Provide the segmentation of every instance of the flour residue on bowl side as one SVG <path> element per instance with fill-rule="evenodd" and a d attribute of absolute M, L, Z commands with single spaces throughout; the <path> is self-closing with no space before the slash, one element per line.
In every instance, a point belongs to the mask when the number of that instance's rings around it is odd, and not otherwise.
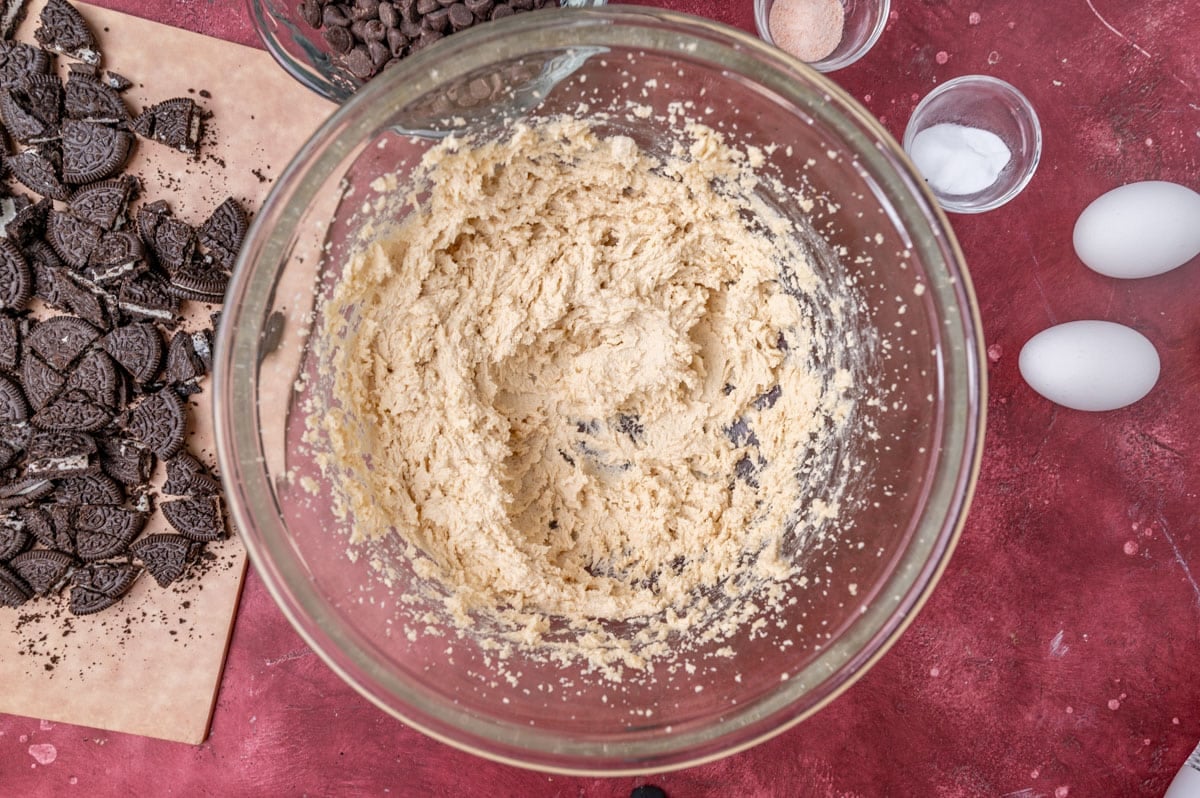
<path fill-rule="evenodd" d="M 402 536 L 416 576 L 402 590 L 436 596 L 458 630 L 494 650 L 514 647 L 564 661 L 584 660 L 611 679 L 697 643 L 729 639 L 763 617 L 763 606 L 783 599 L 785 583 L 799 574 L 798 550 L 814 543 L 840 513 L 836 450 L 855 410 L 849 361 L 854 339 L 844 297 L 827 297 L 791 222 L 756 195 L 761 154 L 746 155 L 710 128 L 690 122 L 669 155 L 650 155 L 624 135 L 599 135 L 587 120 L 558 119 L 516 124 L 505 138 L 474 142 L 450 138 L 426 154 L 417 183 L 384 196 L 376 210 L 384 219 L 406 204 L 410 213 L 390 231 L 374 226 L 332 292 L 316 351 L 334 399 L 310 413 L 310 438 L 330 449 L 323 461 L 342 514 L 352 519 L 356 544 Z M 377 566 L 395 576 L 398 565 L 376 558 Z"/>

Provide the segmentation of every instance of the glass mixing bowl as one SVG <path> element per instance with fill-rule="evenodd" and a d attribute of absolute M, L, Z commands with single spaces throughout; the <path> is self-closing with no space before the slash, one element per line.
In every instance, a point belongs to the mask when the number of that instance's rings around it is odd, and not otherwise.
<path fill-rule="evenodd" d="M 266 48 L 281 67 L 301 83 L 325 98 L 337 103 L 345 102 L 364 82 L 342 66 L 334 56 L 331 47 L 318 30 L 307 24 L 298 12 L 299 0 L 247 0 L 252 22 Z M 604 6 L 609 0 L 559 0 L 560 7 L 578 8 Z"/>
<path fill-rule="evenodd" d="M 822 708 L 863 674 L 901 633 L 930 593 L 958 539 L 977 473 L 983 434 L 982 335 L 970 281 L 951 228 L 897 144 L 870 114 L 826 78 L 767 44 L 718 23 L 666 11 L 609 6 L 605 9 L 542 12 L 469 30 L 407 60 L 362 89 L 321 127 L 285 170 L 253 223 L 230 286 L 217 341 L 214 390 L 218 453 L 232 517 L 267 588 L 306 642 L 346 681 L 390 714 L 440 740 L 490 758 L 549 771 L 600 774 L 660 772 L 720 757 L 769 738 Z M 667 120 L 683 104 L 732 137 L 761 148 L 764 169 L 779 180 L 762 182 L 763 198 L 788 217 L 806 219 L 806 211 L 784 187 L 801 187 L 819 212 L 805 242 L 827 288 L 852 290 L 862 301 L 855 334 L 861 394 L 851 432 L 834 453 L 846 467 L 843 511 L 828 542 L 797 553 L 811 578 L 786 583 L 783 608 L 737 638 L 722 657 L 696 651 L 697 668 L 664 668 L 614 687 L 577 665 L 526 661 L 518 649 L 504 663 L 514 682 L 495 677 L 493 660 L 475 637 L 457 638 L 435 604 L 397 602 L 396 590 L 417 577 L 402 565 L 389 581 L 348 548 L 348 522 L 339 521 L 305 433 L 306 401 L 331 389 L 312 361 L 322 303 L 340 275 L 380 174 L 405 173 L 449 130 L 499 136 L 511 118 L 562 114 L 608 99 L 645 105 L 649 111 L 611 120 L 613 129 L 660 153 L 679 135 Z"/>

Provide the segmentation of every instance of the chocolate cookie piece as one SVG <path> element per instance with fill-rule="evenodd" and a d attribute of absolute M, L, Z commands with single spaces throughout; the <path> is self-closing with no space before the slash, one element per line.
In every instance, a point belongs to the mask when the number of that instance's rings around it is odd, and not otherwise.
<path fill-rule="evenodd" d="M 113 231 L 124 225 L 129 204 L 138 191 L 139 185 L 138 180 L 129 174 L 83 186 L 76 190 L 68 204 L 71 214 L 98 226 L 105 231 Z"/>
<path fill-rule="evenodd" d="M 5 509 L 30 506 L 51 493 L 54 489 L 54 485 L 48 479 L 23 479 L 4 485 L 0 485 L 0 509 Z"/>
<path fill-rule="evenodd" d="M 20 363 L 20 355 L 22 347 L 23 331 L 23 323 L 16 318 L 0 313 L 0 371 L 16 374 Z"/>
<path fill-rule="evenodd" d="M 248 221 L 246 213 L 233 198 L 229 196 L 219 205 L 198 229 L 200 243 L 210 251 L 215 259 L 225 268 L 231 268 L 248 229 Z"/>
<path fill-rule="evenodd" d="M 38 48 L 22 42 L 10 41 L 0 41 L 0 88 L 17 88 L 27 76 L 33 74 L 48 74 L 50 70 L 50 59 L 46 52 Z"/>
<path fill-rule="evenodd" d="M 186 404 L 174 391 L 162 390 L 145 397 L 129 412 L 126 428 L 130 435 L 151 449 L 159 457 L 166 460 L 177 454 L 183 446 L 186 429 Z"/>
<path fill-rule="evenodd" d="M 155 380 L 159 373 L 163 358 L 163 345 L 161 335 L 152 323 L 130 323 L 119 327 L 108 334 L 101 340 L 101 347 L 140 385 L 145 385 Z"/>
<path fill-rule="evenodd" d="M 225 272 L 196 260 L 168 270 L 167 291 L 180 299 L 216 304 L 222 304 L 230 276 Z"/>
<path fill-rule="evenodd" d="M 0 13 L 0 40 L 10 40 L 25 17 L 27 0 L 4 0 Z"/>
<path fill-rule="evenodd" d="M 86 433 L 58 431 L 38 431 L 33 436 L 26 453 L 25 476 L 58 479 L 95 472 L 98 468 L 98 448 L 94 439 Z"/>
<path fill-rule="evenodd" d="M 24 248 L 43 235 L 46 218 L 54 203 L 48 198 L 43 198 L 34 203 L 27 198 L 23 194 L 19 199 L 12 217 L 4 226 L 5 237 L 11 240 L 24 252 Z"/>
<path fill-rule="evenodd" d="M 168 348 L 165 376 L 167 383 L 176 386 L 195 386 L 197 380 L 205 374 L 205 365 L 203 361 L 195 351 L 193 338 L 190 333 L 180 330 L 172 338 Z"/>
<path fill-rule="evenodd" d="M 104 473 L 120 483 L 134 488 L 146 485 L 149 481 L 154 469 L 155 459 L 151 451 L 130 439 L 121 437 L 100 438 L 98 444 L 101 452 L 100 465 Z"/>
<path fill-rule="evenodd" d="M 86 353 L 73 368 L 64 387 L 65 392 L 77 391 L 85 395 L 96 404 L 108 408 L 116 408 L 121 404 L 119 400 L 120 378 L 113 360 L 103 350 L 95 349 Z"/>
<path fill-rule="evenodd" d="M 69 184 L 92 183 L 110 177 L 120 171 L 129 155 L 130 148 L 133 144 L 133 136 L 128 132 L 97 123 L 76 119 L 64 119 L 62 125 L 62 181 Z"/>
<path fill-rule="evenodd" d="M 139 559 L 161 587 L 165 587 L 182 577 L 203 546 L 181 535 L 173 534 L 152 534 L 131 544 L 129 548 L 133 555 Z"/>
<path fill-rule="evenodd" d="M 72 613 L 76 615 L 84 615 L 98 612 L 115 604 L 133 585 L 140 571 L 135 565 L 124 563 L 92 563 L 76 570 L 69 581 L 71 585 L 69 606 Z"/>
<path fill-rule="evenodd" d="M 156 104 L 146 109 L 129 125 L 133 131 L 146 138 L 152 139 L 188 154 L 193 154 L 197 151 L 202 131 L 202 119 L 200 110 L 189 97 L 176 97 Z"/>
<path fill-rule="evenodd" d="M 34 32 L 34 36 L 40 45 L 50 50 L 79 60 L 92 65 L 100 64 L 101 55 L 97 50 L 94 38 L 84 18 L 72 5 L 64 0 L 48 0 L 39 18 L 39 26 Z"/>
<path fill-rule="evenodd" d="M 57 76 L 50 74 L 37 74 L 27 76 L 20 89 L 24 96 L 26 105 L 30 113 L 50 128 L 58 126 L 61 120 L 62 114 L 63 86 Z"/>
<path fill-rule="evenodd" d="M 100 337 L 100 331 L 92 325 L 81 319 L 68 316 L 56 316 L 37 323 L 28 334 L 26 338 L 27 347 L 47 364 L 59 370 L 65 370 L 95 343 Z"/>
<path fill-rule="evenodd" d="M 125 494 L 121 485 L 104 474 L 96 473 L 56 480 L 54 487 L 54 499 L 57 504 L 73 506 L 84 505 L 119 505 L 124 502 Z"/>
<path fill-rule="evenodd" d="M 0 605 L 12 607 L 19 607 L 33 595 L 26 584 L 15 574 L 5 566 L 0 565 Z"/>
<path fill-rule="evenodd" d="M 103 234 L 91 254 L 88 268 L 84 271 L 94 283 L 105 284 L 124 279 L 142 272 L 148 268 L 145 249 L 140 237 L 130 230 L 120 230 Z"/>
<path fill-rule="evenodd" d="M 58 591 L 69 578 L 75 563 L 74 559 L 68 554 L 55 550 L 38 549 L 20 554 L 13 558 L 9 564 L 11 570 L 21 577 L 35 595 L 45 596 Z"/>
<path fill-rule="evenodd" d="M 180 268 L 190 263 L 195 252 L 196 236 L 194 228 L 182 221 L 168 214 L 159 214 L 153 225 L 153 238 L 146 241 L 158 260 L 169 271 Z"/>
<path fill-rule="evenodd" d="M 58 289 L 60 298 L 65 304 L 67 309 L 99 330 L 107 330 L 111 325 L 115 313 L 111 307 L 115 300 L 86 278 L 64 267 L 58 270 L 63 275 Z"/>
<path fill-rule="evenodd" d="M 79 390 L 71 390 L 64 392 L 33 414 L 31 422 L 35 427 L 45 430 L 93 432 L 102 429 L 112 421 L 114 414 L 112 408 L 96 403 L 89 393 Z"/>
<path fill-rule="evenodd" d="M 224 517 L 220 497 L 216 495 L 171 500 L 162 503 L 161 508 L 164 516 L 170 525 L 183 536 L 196 542 L 210 542 L 222 539 L 225 533 Z"/>
<path fill-rule="evenodd" d="M 118 307 L 126 314 L 135 318 L 155 320 L 168 325 L 174 324 L 179 307 L 177 299 L 167 292 L 164 280 L 156 272 L 148 271 L 122 283 L 118 297 Z"/>
<path fill-rule="evenodd" d="M 121 125 L 129 122 L 129 113 L 119 93 L 94 78 L 80 73 L 71 72 L 65 85 L 63 105 L 67 116 L 72 119 L 82 120 L 109 125 Z"/>
<path fill-rule="evenodd" d="M 22 377 L 21 382 L 26 398 L 34 411 L 39 410 L 60 393 L 66 382 L 66 376 L 59 370 L 48 365 L 27 349 L 23 356 L 21 368 Z"/>
<path fill-rule="evenodd" d="M 167 479 L 163 487 L 163 492 L 168 495 L 185 496 L 191 497 L 217 495 L 221 489 L 220 483 L 199 460 L 189 453 L 183 451 L 167 462 Z"/>
<path fill-rule="evenodd" d="M 24 392 L 18 384 L 7 377 L 0 375 L 0 423 L 6 423 L 23 422 L 29 418 L 29 409 Z"/>
<path fill-rule="evenodd" d="M 32 535 L 28 532 L 26 524 L 17 512 L 10 510 L 0 515 L 0 560 L 10 560 L 27 549 L 33 540 Z"/>
<path fill-rule="evenodd" d="M 76 552 L 83 561 L 92 561 L 110 558 L 123 553 L 145 526 L 145 516 L 140 513 L 117 506 L 107 505 L 92 506 L 86 505 L 78 507 L 75 524 Z"/>
<path fill-rule="evenodd" d="M 24 310 L 33 295 L 33 277 L 29 266 L 20 250 L 10 239 L 0 239 L 0 310 L 6 309 L 16 311 Z"/>
<path fill-rule="evenodd" d="M 54 127 L 39 119 L 23 102 L 18 88 L 0 90 L 0 120 L 11 137 L 20 144 L 27 144 L 44 140 L 49 135 L 53 135 Z M 52 76 L 42 75 L 41 77 L 49 77 L 53 80 Z"/>
<path fill-rule="evenodd" d="M 6 159 L 6 163 L 15 178 L 31 190 L 45 197 L 65 201 L 70 197 L 70 191 L 62 182 L 54 165 L 39 148 L 29 148 Z"/>
<path fill-rule="evenodd" d="M 110 71 L 106 71 L 102 83 L 117 92 L 122 92 L 132 87 L 133 83 L 130 79 L 118 73 Z"/>
<path fill-rule="evenodd" d="M 103 233 L 102 228 L 86 220 L 64 211 L 52 210 L 47 214 L 46 231 L 46 240 L 58 256 L 67 264 L 77 269 L 82 269 L 87 264 Z"/>

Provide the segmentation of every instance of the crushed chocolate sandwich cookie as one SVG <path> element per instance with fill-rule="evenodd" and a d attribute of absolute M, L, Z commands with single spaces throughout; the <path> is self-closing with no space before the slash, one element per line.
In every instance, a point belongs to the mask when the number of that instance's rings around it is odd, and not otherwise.
<path fill-rule="evenodd" d="M 132 113 L 120 94 L 133 82 L 101 67 L 101 49 L 85 18 L 66 0 L 48 0 L 34 33 L 36 46 L 7 38 L 25 4 L 4 3 L 0 11 L 0 164 L 0 260 L 0 605 L 17 607 L 34 600 L 59 600 L 65 590 L 69 611 L 79 615 L 100 612 L 121 600 L 144 569 L 163 587 L 187 577 L 205 558 L 205 546 L 228 536 L 219 480 L 184 445 L 190 417 L 186 398 L 198 392 L 212 365 L 212 330 L 186 327 L 180 315 L 186 301 L 219 305 L 248 225 L 246 210 L 232 197 L 218 203 L 197 226 L 174 214 L 168 199 L 142 199 L 149 188 L 124 169 L 142 138 L 195 156 L 201 145 L 204 111 L 189 98 L 167 99 Z M 157 512 L 178 534 L 146 534 L 148 520 Z M 65 82 L 50 68 L 58 57 L 72 59 Z M 151 480 L 158 462 L 166 463 L 167 483 L 158 489 Z"/>
<path fill-rule="evenodd" d="M 449 35 L 488 21 L 501 19 L 521 12 L 557 7 L 557 0 L 300 0 L 295 7 L 300 18 L 312 29 L 319 30 L 335 61 L 358 80 L 367 80 L 406 56 L 418 51 Z"/>

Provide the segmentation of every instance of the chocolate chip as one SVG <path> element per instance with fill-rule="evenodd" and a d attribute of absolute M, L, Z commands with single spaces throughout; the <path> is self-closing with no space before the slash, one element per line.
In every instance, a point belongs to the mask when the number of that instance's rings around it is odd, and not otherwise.
<path fill-rule="evenodd" d="M 334 54 L 343 55 L 350 53 L 354 46 L 354 38 L 348 28 L 340 25 L 330 25 L 327 20 L 322 36 Z M 328 11 L 335 6 L 326 6 L 326 15 L 328 18 Z"/>
<path fill-rule="evenodd" d="M 422 22 L 422 26 L 428 31 L 444 32 L 450 27 L 449 10 L 446 8 L 437 7 L 439 8 L 424 15 Z"/>
<path fill-rule="evenodd" d="M 509 0 L 509 3 L 512 7 L 514 11 L 528 11 L 533 10 L 534 6 L 533 0 Z"/>
<path fill-rule="evenodd" d="M 345 27 L 349 25 L 351 21 L 349 15 L 343 10 L 342 6 L 336 3 L 329 3 L 324 6 L 322 13 L 322 22 L 327 28 L 336 27 Z"/>
<path fill-rule="evenodd" d="M 515 13 L 513 9 L 510 5 L 503 3 L 497 3 L 494 7 L 491 14 L 491 20 L 495 21 L 503 18 L 511 16 Z"/>
<path fill-rule="evenodd" d="M 401 18 L 399 13 L 391 2 L 380 2 L 378 9 L 378 19 L 388 28 L 396 28 L 399 24 Z"/>
<path fill-rule="evenodd" d="M 321 26 L 323 17 L 321 4 L 316 0 L 302 0 L 298 7 L 301 17 L 311 28 L 318 28 Z"/>
<path fill-rule="evenodd" d="M 464 0 L 465 7 L 470 10 L 477 20 L 484 20 L 488 18 L 495 5 L 495 0 Z"/>
<path fill-rule="evenodd" d="M 455 32 L 461 31 L 473 25 L 475 21 L 475 14 L 463 3 L 456 3 L 447 9 L 450 25 Z"/>
<path fill-rule="evenodd" d="M 365 45 L 357 45 L 345 57 L 346 68 L 356 77 L 364 80 L 370 78 L 376 70 L 376 66 Z"/>

